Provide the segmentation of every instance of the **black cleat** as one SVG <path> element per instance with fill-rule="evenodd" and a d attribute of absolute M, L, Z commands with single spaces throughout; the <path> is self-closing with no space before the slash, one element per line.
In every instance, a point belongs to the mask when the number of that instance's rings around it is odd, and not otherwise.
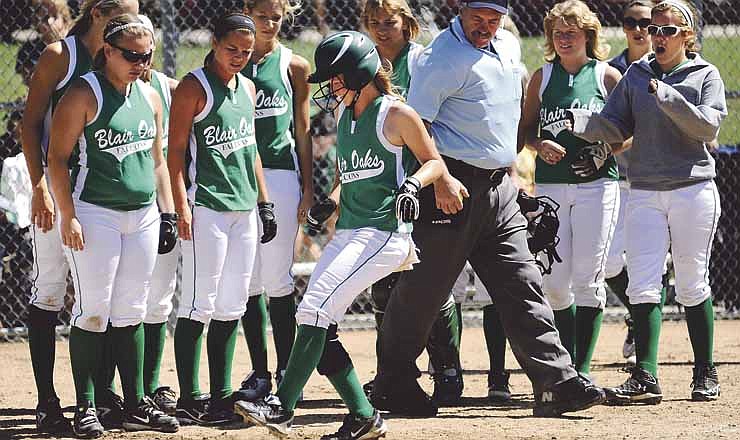
<path fill-rule="evenodd" d="M 691 398 L 692 401 L 710 401 L 717 400 L 720 395 L 720 387 L 716 366 L 700 365 L 693 368 L 693 377 L 691 385 L 692 389 Z"/>
<path fill-rule="evenodd" d="M 59 433 L 65 433 L 70 432 L 71 426 L 69 420 L 64 417 L 60 405 L 60 401 L 58 397 L 54 396 L 43 402 L 39 402 L 35 410 L 36 416 L 36 426 L 38 431 L 44 433 L 50 433 L 54 434 Z"/>
<path fill-rule="evenodd" d="M 290 434 L 292 424 L 294 417 L 294 412 L 283 408 L 278 397 L 274 395 L 269 395 L 264 399 L 260 399 L 254 402 L 238 401 L 234 405 L 234 412 L 242 417 L 245 423 L 251 423 L 259 426 L 268 428 L 271 433 L 280 437 L 286 437 Z"/>
<path fill-rule="evenodd" d="M 395 384 L 387 390 L 379 390 L 377 381 L 376 380 L 370 400 L 374 407 L 383 411 L 388 411 L 394 414 L 418 417 L 435 417 L 439 407 L 419 385 L 417 381 L 412 379 L 405 383 Z"/>
<path fill-rule="evenodd" d="M 97 417 L 102 425 L 107 429 L 121 429 L 124 415 L 124 401 L 120 396 L 109 390 L 105 390 L 103 396 L 96 404 Z"/>
<path fill-rule="evenodd" d="M 605 395 L 604 390 L 595 385 L 580 373 L 578 376 L 553 386 L 551 390 L 542 392 L 541 394 L 535 396 L 535 406 L 533 411 L 534 417 L 558 417 L 565 413 L 578 411 L 586 409 L 596 405 L 603 404 L 605 400 Z"/>
<path fill-rule="evenodd" d="M 240 389 L 234 392 L 234 400 L 254 401 L 266 397 L 272 389 L 271 375 L 268 371 L 266 375 L 258 375 L 255 371 L 251 371 L 242 382 Z"/>
<path fill-rule="evenodd" d="M 218 399 L 211 398 L 206 411 L 202 418 L 204 424 L 210 426 L 226 424 L 238 420 L 238 417 L 234 414 L 233 404 L 234 400 L 232 398 Z"/>
<path fill-rule="evenodd" d="M 322 436 L 320 440 L 367 440 L 385 437 L 387 432 L 387 427 L 379 412 L 375 410 L 373 415 L 368 418 L 363 418 L 357 417 L 351 414 L 346 415 L 342 425 L 336 433 Z"/>
<path fill-rule="evenodd" d="M 612 388 L 605 388 L 607 399 L 607 404 L 614 405 L 625 405 L 638 403 L 652 405 L 660 404 L 663 396 L 657 378 L 647 371 L 639 367 L 635 366 L 624 370 L 630 373 L 630 377 L 620 386 Z"/>
<path fill-rule="evenodd" d="M 510 373 L 506 372 L 496 373 L 492 371 L 488 375 L 488 398 L 490 402 L 499 403 L 511 401 L 511 393 L 509 383 Z"/>
<path fill-rule="evenodd" d="M 459 402 L 462 396 L 464 386 L 462 374 L 461 370 L 452 368 L 433 374 L 434 388 L 432 399 L 437 405 L 451 405 Z"/>
<path fill-rule="evenodd" d="M 156 405 L 158 409 L 168 415 L 172 416 L 176 415 L 177 406 L 176 393 L 169 387 L 163 386 L 156 389 L 150 397 Z"/>
<path fill-rule="evenodd" d="M 156 431 L 172 433 L 179 431 L 179 424 L 176 418 L 168 415 L 159 409 L 153 400 L 149 397 L 145 396 L 136 408 L 125 411 L 122 423 L 123 429 L 127 431 Z"/>
<path fill-rule="evenodd" d="M 95 409 L 90 401 L 82 405 L 78 405 L 75 411 L 73 422 L 73 431 L 76 437 L 80 438 L 89 439 L 97 438 L 102 436 L 104 432 L 104 428 L 98 419 Z"/>
<path fill-rule="evenodd" d="M 202 394 L 195 398 L 190 398 L 180 397 L 177 402 L 176 416 L 181 426 L 194 425 L 207 425 L 206 421 L 204 417 L 207 411 L 210 399 L 210 395 L 206 394 Z"/>

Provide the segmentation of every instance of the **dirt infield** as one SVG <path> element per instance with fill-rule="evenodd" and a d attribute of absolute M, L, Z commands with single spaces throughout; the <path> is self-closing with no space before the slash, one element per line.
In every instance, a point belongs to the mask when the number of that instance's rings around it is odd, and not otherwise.
<path fill-rule="evenodd" d="M 723 392 L 720 401 L 712 403 L 689 402 L 692 357 L 685 322 L 666 322 L 661 337 L 660 378 L 665 398 L 661 405 L 649 407 L 598 407 L 560 419 L 533 418 L 531 408 L 533 404 L 529 382 L 510 353 L 507 358 L 507 368 L 516 369 L 512 376 L 513 400 L 509 405 L 490 405 L 485 398 L 488 361 L 481 329 L 465 329 L 463 336 L 463 363 L 466 370 L 464 399 L 460 406 L 442 409 L 435 419 L 406 419 L 389 417 L 389 439 L 491 439 L 496 438 L 583 439 L 699 438 L 740 439 L 740 419 L 736 416 L 740 405 L 740 321 L 719 321 L 716 325 L 715 350 Z M 27 344 L 19 343 L 0 344 L 0 363 L 3 373 L 0 377 L 0 439 L 46 438 L 35 433 L 33 414 L 35 395 Z M 292 438 L 303 439 L 315 438 L 338 429 L 345 410 L 327 380 L 314 374 L 305 391 L 307 402 L 297 411 L 296 426 Z M 604 326 L 594 361 L 593 377 L 601 385 L 617 385 L 627 376 L 619 370 L 624 328 L 616 323 Z M 172 435 L 148 433 L 127 434 L 119 431 L 105 434 L 107 439 L 269 439 L 265 430 L 236 424 L 224 429 L 187 427 Z M 350 352 L 362 379 L 369 379 L 374 369 L 374 333 L 365 331 L 343 332 L 341 337 Z M 74 396 L 66 341 L 58 345 L 56 387 L 64 405 L 72 405 Z M 245 343 L 241 340 L 236 358 L 234 385 L 238 384 L 249 368 Z M 163 384 L 176 385 L 173 354 L 170 338 L 162 380 Z M 201 370 L 203 388 L 207 390 L 207 368 L 204 364 Z M 431 391 L 431 381 L 424 377 L 421 382 Z M 426 366 L 426 357 L 419 364 Z"/>

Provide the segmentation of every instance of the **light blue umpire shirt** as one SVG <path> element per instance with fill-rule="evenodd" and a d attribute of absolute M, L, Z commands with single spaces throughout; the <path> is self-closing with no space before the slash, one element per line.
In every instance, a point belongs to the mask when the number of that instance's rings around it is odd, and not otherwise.
<path fill-rule="evenodd" d="M 424 120 L 431 123 L 431 133 L 441 154 L 480 168 L 493 169 L 511 166 L 515 162 L 517 154 L 517 130 L 521 113 L 520 102 L 522 94 L 520 61 L 521 51 L 518 41 L 514 35 L 503 29 L 499 29 L 488 48 L 476 48 L 467 40 L 461 25 L 460 18 L 456 17 L 448 28 L 440 34 L 427 46 L 419 57 L 412 77 L 408 94 L 408 102 Z"/>

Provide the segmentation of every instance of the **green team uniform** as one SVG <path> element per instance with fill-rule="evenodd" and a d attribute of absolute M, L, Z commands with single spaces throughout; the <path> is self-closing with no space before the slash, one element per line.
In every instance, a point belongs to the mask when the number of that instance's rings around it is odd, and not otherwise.
<path fill-rule="evenodd" d="M 190 140 L 188 174 L 190 185 L 188 189 L 189 200 L 196 205 L 206 207 L 216 211 L 247 211 L 256 207 L 258 191 L 255 169 L 255 162 L 257 153 L 254 122 L 254 104 L 246 86 L 246 78 L 239 73 L 235 77 L 237 85 L 235 90 L 229 89 L 221 80 L 205 69 L 201 68 L 190 73 L 199 81 L 207 96 L 206 106 L 194 119 Z"/>
<path fill-rule="evenodd" d="M 42 163 L 46 166 L 51 126 L 52 115 L 55 108 L 59 101 L 72 83 L 74 79 L 78 78 L 92 70 L 93 61 L 90 55 L 80 39 L 76 36 L 69 36 L 62 40 L 62 44 L 67 50 L 69 59 L 67 71 L 64 78 L 57 84 L 50 101 L 44 120 L 42 138 L 41 144 L 43 153 L 42 156 Z"/>
<path fill-rule="evenodd" d="M 410 84 L 413 67 L 419 54 L 423 49 L 423 46 L 413 42 L 408 42 L 394 60 L 392 61 L 393 73 L 391 80 L 397 91 L 404 99 L 406 98 Z"/>
<path fill-rule="evenodd" d="M 535 183 L 568 184 L 585 183 L 603 178 L 618 179 L 619 176 L 615 157 L 610 157 L 605 165 L 592 177 L 582 178 L 572 172 L 570 165 L 583 147 L 590 143 L 577 137 L 565 128 L 566 110 L 576 108 L 600 112 L 606 102 L 607 92 L 603 84 L 603 79 L 606 63 L 590 60 L 574 75 L 568 74 L 559 63 L 546 64 L 542 69 L 543 77 L 540 89 L 540 136 L 544 139 L 554 141 L 566 149 L 566 156 L 555 165 L 549 165 L 537 156 L 535 178 Z"/>
<path fill-rule="evenodd" d="M 138 80 L 131 84 L 128 96 L 121 95 L 100 72 L 90 72 L 82 76 L 94 92 L 97 103 L 97 116 L 86 125 L 73 152 L 79 159 L 72 168 L 73 196 L 75 200 L 80 200 L 106 208 L 123 211 L 132 211 L 151 205 L 155 199 L 155 189 L 154 162 L 151 151 L 156 132 L 155 116 L 150 102 L 143 92 L 144 84 Z"/>
<path fill-rule="evenodd" d="M 258 64 L 250 61 L 241 73 L 254 82 L 256 90 L 255 111 L 255 119 L 256 139 L 260 156 L 264 168 L 272 169 L 297 170 L 297 159 L 295 151 L 295 141 L 293 137 L 293 92 L 289 74 L 289 66 L 292 56 L 292 51 L 282 45 L 278 45 L 273 52 L 266 57 Z"/>
<path fill-rule="evenodd" d="M 162 147 L 163 153 L 166 157 L 168 145 L 169 120 L 172 97 L 167 76 L 160 72 L 152 70 L 150 84 L 159 95 L 162 103 Z"/>
<path fill-rule="evenodd" d="M 340 194 L 340 213 L 336 229 L 356 229 L 366 227 L 372 227 L 382 231 L 401 232 L 410 232 L 412 223 L 402 223 L 396 218 L 395 209 L 396 191 L 410 172 L 416 161 L 408 148 L 393 145 L 382 135 L 382 128 L 393 98 L 386 96 L 380 96 L 369 105 L 355 122 L 352 109 L 344 109 L 340 117 L 337 129 L 337 160 L 342 188 Z"/>

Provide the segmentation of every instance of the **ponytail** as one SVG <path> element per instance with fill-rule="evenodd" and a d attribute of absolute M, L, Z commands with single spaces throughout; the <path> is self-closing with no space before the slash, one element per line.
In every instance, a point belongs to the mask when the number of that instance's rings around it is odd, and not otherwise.
<path fill-rule="evenodd" d="M 86 34 L 90 29 L 93 20 L 92 13 L 94 9 L 98 9 L 103 14 L 107 16 L 111 15 L 117 9 L 121 9 L 124 0 L 84 0 L 80 8 L 80 14 L 73 24 L 72 28 L 68 31 L 67 36 L 74 36 L 72 35 L 82 36 Z"/>

